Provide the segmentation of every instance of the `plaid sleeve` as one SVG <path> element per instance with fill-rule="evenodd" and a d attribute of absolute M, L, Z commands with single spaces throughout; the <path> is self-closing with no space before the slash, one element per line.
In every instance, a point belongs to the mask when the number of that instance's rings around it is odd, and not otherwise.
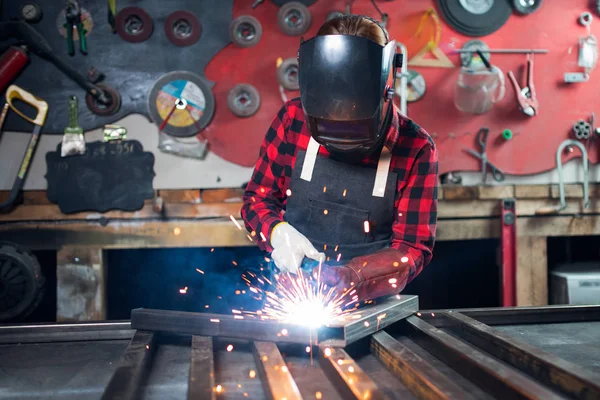
<path fill-rule="evenodd" d="M 400 251 L 409 263 L 409 271 L 408 282 L 415 278 L 431 260 L 436 235 L 438 184 L 438 157 L 435 145 L 432 141 L 428 141 L 426 145 L 420 149 L 417 155 L 407 178 L 407 185 L 403 188 L 396 202 L 396 219 L 393 225 L 393 233 L 391 247 Z"/>
<path fill-rule="evenodd" d="M 283 221 L 282 212 L 285 206 L 286 192 L 290 183 L 285 174 L 291 169 L 284 167 L 287 160 L 285 152 L 286 144 L 286 132 L 289 125 L 288 102 L 281 109 L 268 130 L 259 152 L 259 157 L 256 163 L 252 177 L 245 190 L 241 212 L 246 228 L 257 241 L 259 248 L 266 251 L 273 251 L 269 241 L 271 231 L 275 225 Z"/>

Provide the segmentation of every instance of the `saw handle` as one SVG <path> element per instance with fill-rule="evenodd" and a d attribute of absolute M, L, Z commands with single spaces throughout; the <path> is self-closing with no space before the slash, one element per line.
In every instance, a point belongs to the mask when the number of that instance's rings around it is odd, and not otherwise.
<path fill-rule="evenodd" d="M 11 109 L 23 118 L 32 123 L 39 126 L 43 126 L 48 113 L 48 103 L 23 89 L 15 85 L 10 85 L 6 91 L 6 101 L 9 105 Z M 22 101 L 34 107 L 37 111 L 36 117 L 32 119 L 25 115 L 19 110 L 16 107 L 12 102 L 16 99 Z"/>

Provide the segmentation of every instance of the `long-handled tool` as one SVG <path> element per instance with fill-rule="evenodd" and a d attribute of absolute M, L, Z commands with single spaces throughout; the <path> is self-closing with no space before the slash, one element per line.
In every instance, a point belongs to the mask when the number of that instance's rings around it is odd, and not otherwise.
<path fill-rule="evenodd" d="M 66 30 L 66 37 L 68 49 L 68 53 L 71 57 L 75 55 L 74 32 L 76 30 L 78 34 L 78 38 L 80 45 L 80 52 L 83 54 L 87 54 L 86 30 L 84 28 L 81 19 L 81 8 L 76 0 L 68 0 L 66 9 L 65 10 L 65 16 L 66 20 L 64 27 Z"/>
<path fill-rule="evenodd" d="M 8 200 L 0 204 L 0 211 L 8 211 L 14 204 L 23 186 L 31 161 L 37 145 L 41 130 L 48 113 L 48 103 L 30 93 L 15 85 L 10 85 L 6 91 L 6 104 L 0 117 L 0 130 L 1 128 L 9 107 L 20 116 L 34 124 L 35 126 L 31 137 L 9 196 Z M 29 118 L 16 108 L 12 101 L 19 100 L 33 106 L 37 111 L 35 118 Z"/>

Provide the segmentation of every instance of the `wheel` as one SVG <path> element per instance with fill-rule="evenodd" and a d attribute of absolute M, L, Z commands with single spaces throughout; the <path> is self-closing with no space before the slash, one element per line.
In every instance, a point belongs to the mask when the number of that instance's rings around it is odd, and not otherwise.
<path fill-rule="evenodd" d="M 257 113 L 260 107 L 260 95 L 257 89 L 253 86 L 249 84 L 241 84 L 237 85 L 229 91 L 227 100 L 228 106 L 233 113 L 234 114 L 239 117 L 249 117 Z"/>
<path fill-rule="evenodd" d="M 11 243 L 5 242 L 0 242 L 0 321 L 6 321 L 20 319 L 24 318 L 37 308 L 43 296 L 43 291 L 44 279 L 42 275 L 40 266 L 36 258 L 32 253 L 21 247 Z"/>
<path fill-rule="evenodd" d="M 311 12 L 309 10 L 304 4 L 295 1 L 284 4 L 279 10 L 277 18 L 279 27 L 284 34 L 291 36 L 298 36 L 303 34 L 310 28 L 312 20 Z"/>
<path fill-rule="evenodd" d="M 233 43 L 240 47 L 246 48 L 255 46 L 260 40 L 262 36 L 262 25 L 254 16 L 244 15 L 234 19 L 230 25 L 230 37 Z"/>
<path fill-rule="evenodd" d="M 498 30 L 504 25 L 511 15 L 513 10 L 510 4 L 513 0 L 437 0 L 439 10 L 442 17 L 455 31 L 471 37 L 486 36 Z"/>
<path fill-rule="evenodd" d="M 281 86 L 288 90 L 299 90 L 298 71 L 298 60 L 295 58 L 289 58 L 285 59 L 277 69 L 277 79 Z"/>
<path fill-rule="evenodd" d="M 150 16 L 144 9 L 134 6 L 130 6 L 122 9 L 115 17 L 115 24 L 116 30 L 120 37 L 127 42 L 136 43 L 142 42 L 148 39 L 152 35 L 154 27 L 152 18 Z"/>
<path fill-rule="evenodd" d="M 532 14 L 534 12 L 538 10 L 542 3 L 542 0 L 513 0 L 513 7 L 517 13 L 524 15 Z"/>
<path fill-rule="evenodd" d="M 190 11 L 184 10 L 179 10 L 170 14 L 166 19 L 164 25 L 164 32 L 169 41 L 175 45 L 181 47 L 190 46 L 197 42 L 201 36 L 202 28 L 196 15 Z"/>
<path fill-rule="evenodd" d="M 95 85 L 101 88 L 107 95 L 110 101 L 106 104 L 103 104 L 96 100 L 93 95 L 87 92 L 85 99 L 88 107 L 94 114 L 104 116 L 112 115 L 116 113 L 120 108 L 121 104 L 121 98 L 119 94 L 116 90 L 109 86 L 102 83 Z"/>

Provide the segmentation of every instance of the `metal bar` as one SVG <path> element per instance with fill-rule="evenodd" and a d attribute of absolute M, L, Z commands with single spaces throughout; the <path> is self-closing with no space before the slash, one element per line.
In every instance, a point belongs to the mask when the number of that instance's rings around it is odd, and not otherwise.
<path fill-rule="evenodd" d="M 199 399 L 216 400 L 216 395 L 214 388 L 215 376 L 214 371 L 213 348 L 213 342 L 211 337 L 197 336 L 192 336 L 192 343 L 188 389 L 188 399 Z"/>
<path fill-rule="evenodd" d="M 372 400 L 385 399 L 387 398 L 374 382 L 358 365 L 343 349 L 325 346 L 319 346 L 320 360 L 323 369 L 328 375 L 330 379 L 340 394 L 342 398 L 360 400 L 367 399 Z"/>
<path fill-rule="evenodd" d="M 404 384 L 414 395 L 420 399 L 434 400 L 447 399 L 462 399 L 460 400 L 476 399 L 470 393 L 462 389 L 407 347 L 396 340 L 383 330 L 371 336 L 370 347 L 371 351 L 380 361 L 384 365 L 401 380 Z"/>
<path fill-rule="evenodd" d="M 120 340 L 131 339 L 134 335 L 135 331 L 131 329 L 130 322 L 91 322 L 88 323 L 17 324 L 0 326 L 0 344 L 27 343 L 43 343 L 66 342 L 84 341 L 107 340 Z"/>
<path fill-rule="evenodd" d="M 472 346 L 431 325 L 415 316 L 411 316 L 404 321 L 410 337 L 421 346 L 482 388 L 500 398 L 523 399 L 563 399 L 563 398 L 517 370 L 505 365 L 494 358 L 478 350 Z"/>
<path fill-rule="evenodd" d="M 456 329 L 451 331 L 457 333 L 463 338 L 487 352 L 534 377 L 545 384 L 574 398 L 600 398 L 600 375 L 589 372 L 579 366 L 533 346 L 508 336 L 488 326 L 465 315 L 455 312 L 442 314 L 445 318 L 449 319 Z"/>
<path fill-rule="evenodd" d="M 265 393 L 270 400 L 278 400 L 282 399 L 293 400 L 302 400 L 300 392 L 276 344 L 272 342 L 255 341 L 253 344 L 253 353 L 264 389 Z"/>
<path fill-rule="evenodd" d="M 484 308 L 476 309 L 456 309 L 451 311 L 457 312 L 470 317 L 488 325 L 510 325 L 556 323 L 600 321 L 600 305 L 589 306 L 559 305 L 557 306 L 529 307 Z M 450 310 L 425 310 L 420 312 L 423 318 L 439 327 L 435 320 L 443 324 L 443 320 L 437 318 L 431 317 L 431 314 L 437 315 Z"/>
<path fill-rule="evenodd" d="M 547 49 L 487 49 L 482 52 L 487 53 L 492 53 L 513 54 L 546 54 L 550 51 Z M 475 53 L 478 51 L 475 49 L 456 49 L 453 53 Z"/>
<path fill-rule="evenodd" d="M 249 340 L 260 340 L 277 342 L 300 343 L 309 343 L 317 337 L 336 338 L 343 339 L 343 328 L 321 328 L 316 330 L 304 326 L 280 323 L 272 321 L 255 319 L 235 319 L 233 315 L 225 315 L 163 310 L 141 309 L 133 309 L 131 315 L 131 325 L 134 329 L 196 335 L 201 336 L 224 337 L 237 338 Z"/>
<path fill-rule="evenodd" d="M 137 331 L 129 344 L 103 394 L 102 399 L 109 400 L 114 400 L 135 399 L 141 382 L 149 365 L 152 354 L 154 350 L 155 334 L 148 332 Z"/>

